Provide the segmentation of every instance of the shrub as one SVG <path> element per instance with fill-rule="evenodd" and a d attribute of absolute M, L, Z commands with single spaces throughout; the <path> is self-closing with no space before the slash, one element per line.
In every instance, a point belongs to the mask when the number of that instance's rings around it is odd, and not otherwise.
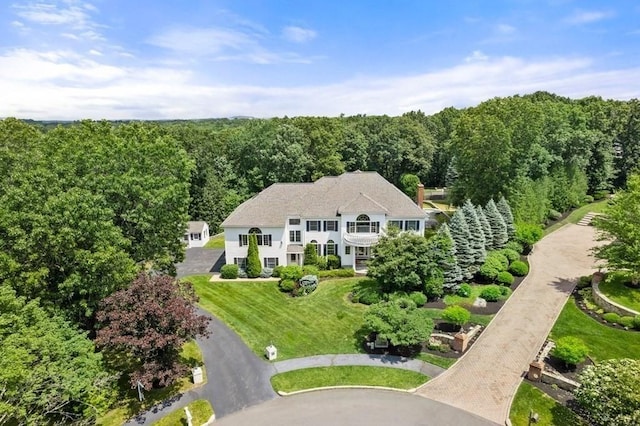
<path fill-rule="evenodd" d="M 317 275 L 321 278 L 327 278 L 334 277 L 338 278 L 345 277 L 355 277 L 355 270 L 349 268 L 341 269 L 325 270 L 320 270 Z"/>
<path fill-rule="evenodd" d="M 261 269 L 260 278 L 268 278 L 272 277 L 273 273 L 273 269 L 271 268 L 266 268 L 266 267 Z"/>
<path fill-rule="evenodd" d="M 524 249 L 523 245 L 516 241 L 510 241 L 505 245 L 505 249 L 508 249 L 516 251 L 518 253 L 522 253 Z"/>
<path fill-rule="evenodd" d="M 594 202 L 594 197 L 590 195 L 585 195 L 583 198 L 583 203 L 585 204 L 589 204 Z"/>
<path fill-rule="evenodd" d="M 514 278 L 512 274 L 506 271 L 503 271 L 498 274 L 497 278 L 497 282 L 503 285 L 509 286 L 514 283 Z"/>
<path fill-rule="evenodd" d="M 611 323 L 620 323 L 620 316 L 617 314 L 612 312 L 608 312 L 608 313 L 603 314 L 603 319 L 608 322 Z"/>
<path fill-rule="evenodd" d="M 317 266 L 313 265 L 305 265 L 304 267 L 303 265 L 302 271 L 303 275 L 316 275 L 316 277 L 319 273 L 319 269 Z"/>
<path fill-rule="evenodd" d="M 281 269 L 280 274 L 280 278 L 284 280 L 291 280 L 296 282 L 304 275 L 302 267 L 295 265 L 290 265 Z"/>
<path fill-rule="evenodd" d="M 318 269 L 322 270 L 326 270 L 327 268 L 327 259 L 324 257 L 322 257 L 318 256 L 316 262 Z"/>
<path fill-rule="evenodd" d="M 514 250 L 506 248 L 503 249 L 498 252 L 502 254 L 508 259 L 509 264 L 515 261 L 520 259 L 520 253 Z"/>
<path fill-rule="evenodd" d="M 327 265 L 327 269 L 337 269 L 341 268 L 341 259 L 339 256 L 335 255 L 328 255 L 326 259 Z"/>
<path fill-rule="evenodd" d="M 509 272 L 514 275 L 517 276 L 524 276 L 528 274 L 529 270 L 529 269 L 528 265 L 524 262 L 519 260 L 516 260 L 511 264 L 509 268 Z"/>
<path fill-rule="evenodd" d="M 279 287 L 281 291 L 286 292 L 292 292 L 296 287 L 296 282 L 290 279 L 281 279 L 279 283 Z"/>
<path fill-rule="evenodd" d="M 543 234 L 543 230 L 541 226 L 537 224 L 523 223 L 516 224 L 516 233 L 515 240 L 522 244 L 526 252 L 530 249 L 533 245 L 542 238 Z"/>
<path fill-rule="evenodd" d="M 609 195 L 609 192 L 604 190 L 602 190 L 594 192 L 593 196 L 594 200 L 601 200 L 605 198 Z"/>
<path fill-rule="evenodd" d="M 506 270 L 508 266 L 509 261 L 505 255 L 496 251 L 488 252 L 486 260 L 479 270 L 479 274 L 486 279 L 492 281 L 497 279 L 499 273 Z"/>
<path fill-rule="evenodd" d="M 427 301 L 427 296 L 421 292 L 412 292 L 409 296 L 409 298 L 417 305 L 415 306 L 422 307 Z"/>
<path fill-rule="evenodd" d="M 317 265 L 318 261 L 318 255 L 316 249 L 316 245 L 311 243 L 309 243 L 305 245 L 304 250 L 304 259 L 303 261 L 304 265 Z"/>
<path fill-rule="evenodd" d="M 506 286 L 500 286 L 500 288 L 501 296 L 504 297 L 508 296 L 510 293 L 510 288 Z"/>
<path fill-rule="evenodd" d="M 578 281 L 577 286 L 578 289 L 583 289 L 591 286 L 592 277 L 590 276 L 581 276 Z"/>
<path fill-rule="evenodd" d="M 621 316 L 619 320 L 619 324 L 623 326 L 623 327 L 632 328 L 634 327 L 634 317 L 630 316 Z"/>
<path fill-rule="evenodd" d="M 550 209 L 547 215 L 547 218 L 550 220 L 558 220 L 562 217 L 562 213 L 552 209 Z"/>
<path fill-rule="evenodd" d="M 262 265 L 260 260 L 256 234 L 249 234 L 249 243 L 247 255 L 247 269 L 246 271 L 249 278 L 258 278 L 262 269 Z"/>
<path fill-rule="evenodd" d="M 428 278 L 424 285 L 424 293 L 430 301 L 431 300 L 436 299 L 440 297 L 444 294 L 444 279 L 441 274 Z"/>
<path fill-rule="evenodd" d="M 480 297 L 489 302 L 495 302 L 499 300 L 502 296 L 501 288 L 497 285 L 488 285 L 480 292 Z"/>
<path fill-rule="evenodd" d="M 238 269 L 238 278 L 248 278 L 248 276 L 246 270 L 242 269 Z"/>
<path fill-rule="evenodd" d="M 584 361 L 589 351 L 589 349 L 581 339 L 571 336 L 567 336 L 559 339 L 558 340 L 555 347 L 552 352 L 553 356 L 563 361 L 568 365 L 575 365 Z"/>
<path fill-rule="evenodd" d="M 272 276 L 275 277 L 280 277 L 281 271 L 286 267 L 283 265 L 278 265 L 273 269 Z"/>
<path fill-rule="evenodd" d="M 226 279 L 237 279 L 239 270 L 237 264 L 226 264 L 221 267 L 220 274 L 221 278 Z"/>
<path fill-rule="evenodd" d="M 471 295 L 472 289 L 470 285 L 466 283 L 462 283 L 459 287 L 456 292 L 457 295 L 461 297 L 468 297 Z"/>
<path fill-rule="evenodd" d="M 352 295 L 352 303 L 361 303 L 366 305 L 370 305 L 378 303 L 382 300 L 382 296 L 380 292 L 376 288 L 366 287 L 362 287 L 355 291 Z"/>
<path fill-rule="evenodd" d="M 460 327 L 467 323 L 470 320 L 471 316 L 470 312 L 466 309 L 460 306 L 454 306 L 456 305 L 448 307 L 443 310 L 441 315 L 441 319 L 451 324 L 456 325 Z"/>

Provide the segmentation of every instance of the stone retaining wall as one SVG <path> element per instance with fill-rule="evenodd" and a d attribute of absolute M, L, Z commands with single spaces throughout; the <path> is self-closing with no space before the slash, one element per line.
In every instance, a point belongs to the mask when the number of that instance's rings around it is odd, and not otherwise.
<path fill-rule="evenodd" d="M 592 292 L 593 298 L 595 303 L 607 312 L 612 312 L 622 316 L 634 316 L 640 315 L 640 312 L 635 311 L 631 309 L 621 305 L 613 301 L 608 298 L 601 292 L 599 288 L 599 284 L 602 279 L 602 274 L 598 273 L 594 273 L 592 280 Z"/>

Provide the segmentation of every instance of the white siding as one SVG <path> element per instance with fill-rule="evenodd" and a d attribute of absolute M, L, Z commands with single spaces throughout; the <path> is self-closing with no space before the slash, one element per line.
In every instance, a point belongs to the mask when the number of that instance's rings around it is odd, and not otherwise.
<path fill-rule="evenodd" d="M 258 249 L 261 262 L 264 267 L 264 257 L 277 257 L 279 265 L 286 265 L 286 249 L 288 234 L 285 240 L 284 228 L 260 228 L 262 235 L 271 234 L 272 238 L 272 246 L 259 245 Z M 245 228 L 226 228 L 224 232 L 225 238 L 225 256 L 227 264 L 233 264 L 236 257 L 239 258 L 247 257 L 248 246 L 243 245 L 241 248 L 239 242 L 239 235 L 244 234 L 248 234 L 250 227 Z"/>

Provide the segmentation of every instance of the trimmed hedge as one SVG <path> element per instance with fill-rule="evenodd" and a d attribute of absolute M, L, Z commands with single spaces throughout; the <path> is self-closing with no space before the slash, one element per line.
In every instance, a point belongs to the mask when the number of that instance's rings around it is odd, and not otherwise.
<path fill-rule="evenodd" d="M 290 265 L 283 268 L 279 271 L 279 275 L 281 279 L 286 280 L 291 280 L 297 282 L 304 275 L 303 268 L 297 265 Z"/>
<path fill-rule="evenodd" d="M 226 264 L 221 267 L 220 274 L 221 278 L 226 279 L 237 279 L 239 274 L 238 265 L 236 264 Z"/>
<path fill-rule="evenodd" d="M 610 323 L 615 323 L 619 324 L 620 322 L 620 315 L 610 312 L 608 313 L 603 314 L 603 319 Z"/>
<path fill-rule="evenodd" d="M 349 268 L 344 269 L 322 270 L 318 271 L 318 277 L 323 278 L 340 278 L 355 277 L 355 270 Z"/>
<path fill-rule="evenodd" d="M 507 271 L 503 271 L 498 274 L 496 281 L 501 284 L 504 285 L 510 286 L 514 282 L 514 278 L 512 274 Z"/>
<path fill-rule="evenodd" d="M 483 299 L 489 302 L 495 302 L 499 300 L 503 296 L 501 286 L 495 285 L 488 285 L 481 291 L 480 296 Z"/>
<path fill-rule="evenodd" d="M 510 273 L 516 276 L 523 276 L 527 275 L 529 271 L 529 267 L 528 266 L 525 262 L 518 260 L 516 260 L 510 265 L 509 270 Z"/>
<path fill-rule="evenodd" d="M 455 306 L 450 306 L 444 309 L 441 314 L 441 319 L 447 322 L 461 327 L 469 321 L 471 317 L 471 315 L 469 311 L 463 307 L 454 305 Z"/>
<path fill-rule="evenodd" d="M 290 279 L 282 279 L 279 283 L 279 287 L 281 291 L 286 292 L 292 292 L 296 287 L 296 282 Z"/>

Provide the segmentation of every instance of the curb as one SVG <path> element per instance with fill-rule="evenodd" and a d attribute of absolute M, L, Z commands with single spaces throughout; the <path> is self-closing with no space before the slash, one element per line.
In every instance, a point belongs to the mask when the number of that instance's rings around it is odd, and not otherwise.
<path fill-rule="evenodd" d="M 326 390 L 343 389 L 364 389 L 385 390 L 398 392 L 405 393 L 415 393 L 418 388 L 402 389 L 379 386 L 353 385 L 344 385 L 342 386 L 334 386 L 320 387 L 300 390 L 291 392 L 277 391 L 278 395 L 285 397 L 300 394 L 313 392 Z"/>
<path fill-rule="evenodd" d="M 216 420 L 215 413 L 211 415 L 211 416 L 206 422 L 201 425 L 203 426 L 208 426 L 212 424 L 215 420 L 215 418 Z"/>

